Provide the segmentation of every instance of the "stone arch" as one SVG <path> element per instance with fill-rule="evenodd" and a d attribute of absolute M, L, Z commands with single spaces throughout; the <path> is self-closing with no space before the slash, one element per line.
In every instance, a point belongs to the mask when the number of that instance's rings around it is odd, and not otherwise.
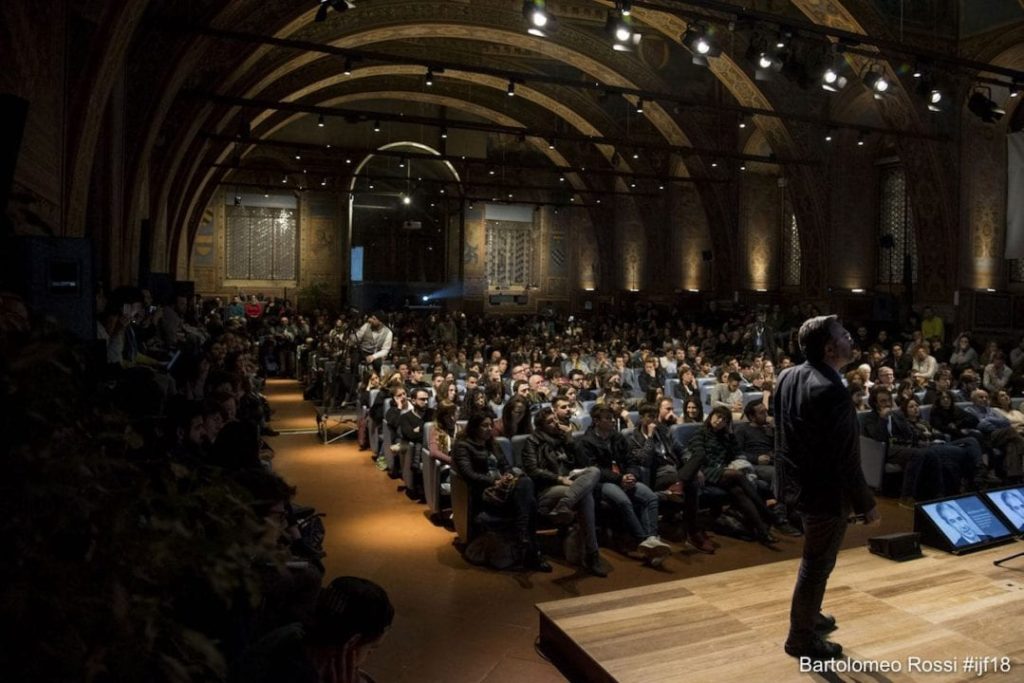
<path fill-rule="evenodd" d="M 524 127 L 520 121 L 500 112 L 452 98 L 432 94 L 405 92 L 362 92 L 338 97 L 322 102 L 323 106 L 329 106 L 368 99 L 399 97 L 409 100 L 458 107 L 462 110 L 498 124 L 514 127 Z M 178 254 L 178 269 L 188 266 L 180 260 L 187 251 L 180 246 L 181 242 L 190 243 L 197 225 L 197 219 L 208 202 L 215 186 L 215 177 L 224 174 L 211 166 L 200 180 L 195 192 L 190 193 L 191 199 L 186 210 L 187 222 L 182 223 L 182 229 L 174 232 L 171 243 L 172 253 Z M 549 150 L 542 141 L 530 138 L 530 143 L 556 165 L 561 166 L 569 165 L 568 161 L 562 153 L 557 150 Z M 585 182 L 576 174 L 567 174 L 567 179 L 578 189 L 585 189 Z M 228 154 L 226 149 L 218 156 L 218 161 L 227 160 Z M 187 236 L 183 241 L 181 238 L 183 231 L 187 231 Z"/>
<path fill-rule="evenodd" d="M 954 150 L 940 142 L 902 138 L 896 139 L 901 159 L 907 168 L 908 177 L 915 180 L 908 185 L 915 214 L 915 230 L 920 244 L 926 239 L 942 247 L 933 251 L 932 256 L 920 265 L 918 289 L 926 300 L 946 300 L 955 285 L 958 268 L 956 263 L 957 221 L 954 199 L 956 189 L 945 169 L 956 166 Z M 796 8 L 815 23 L 853 33 L 868 35 L 865 25 L 870 25 L 876 34 L 884 35 L 889 32 L 877 17 L 867 17 L 863 12 L 855 15 L 841 0 L 792 0 Z M 885 122 L 895 127 L 923 130 L 928 128 L 921 115 L 924 106 L 916 106 L 899 75 L 886 59 L 878 59 L 891 81 L 902 84 L 889 96 L 875 103 Z M 869 60 L 865 57 L 848 53 L 846 57 L 857 73 L 861 72 Z"/>

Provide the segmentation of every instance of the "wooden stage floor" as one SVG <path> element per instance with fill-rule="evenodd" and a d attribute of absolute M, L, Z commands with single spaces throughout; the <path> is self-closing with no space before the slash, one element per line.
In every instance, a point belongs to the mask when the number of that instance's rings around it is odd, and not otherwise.
<path fill-rule="evenodd" d="M 541 648 L 570 680 L 591 682 L 734 681 L 766 682 L 811 680 L 888 682 L 1024 681 L 1024 556 L 997 568 L 991 561 L 1022 551 L 1022 544 L 1010 544 L 960 557 L 925 549 L 925 557 L 899 564 L 870 554 L 865 547 L 842 551 L 825 596 L 824 610 L 836 616 L 840 627 L 831 637 L 843 645 L 850 666 L 861 671 L 801 672 L 798 661 L 782 652 L 788 626 L 788 610 L 798 559 L 661 584 L 539 604 Z M 939 666 L 948 670 L 927 673 L 928 666 Z"/>

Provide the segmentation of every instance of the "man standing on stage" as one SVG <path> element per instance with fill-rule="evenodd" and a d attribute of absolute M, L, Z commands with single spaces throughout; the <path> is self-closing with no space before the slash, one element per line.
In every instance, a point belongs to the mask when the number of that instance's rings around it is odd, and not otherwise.
<path fill-rule="evenodd" d="M 355 339 L 364 361 L 368 365 L 372 365 L 376 371 L 380 371 L 383 359 L 389 355 L 392 346 L 393 338 L 392 331 L 383 324 L 384 313 L 376 310 L 359 329 L 356 333 Z"/>
<path fill-rule="evenodd" d="M 807 319 L 799 329 L 799 344 L 808 361 L 788 369 L 780 375 L 774 398 L 777 482 L 776 496 L 799 512 L 804 528 L 804 548 L 791 606 L 790 627 L 784 650 L 792 656 L 820 660 L 841 657 L 841 645 L 824 637 L 836 627 L 835 619 L 820 612 L 827 581 L 836 561 L 851 510 L 863 515 L 866 523 L 876 525 L 880 518 L 873 496 L 864 479 L 860 464 L 858 420 L 849 393 L 842 384 L 839 370 L 852 359 L 852 339 L 834 315 Z"/>

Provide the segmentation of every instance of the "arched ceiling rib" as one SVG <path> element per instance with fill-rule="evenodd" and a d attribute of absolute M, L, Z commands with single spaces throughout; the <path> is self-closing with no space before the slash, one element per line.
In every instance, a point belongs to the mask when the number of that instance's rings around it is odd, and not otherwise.
<path fill-rule="evenodd" d="M 357 48 L 377 42 L 395 40 L 447 39 L 488 40 L 530 51 L 571 65 L 598 81 L 615 86 L 640 89 L 643 84 L 619 71 L 637 72 L 638 63 L 615 57 L 615 67 L 578 49 L 559 43 L 559 38 L 545 40 L 526 35 L 519 27 L 513 29 L 473 23 L 469 6 L 449 7 L 454 3 L 387 3 L 390 9 L 410 10 L 404 20 L 417 23 L 359 30 L 356 26 L 353 35 L 328 41 L 334 46 Z M 246 87 L 242 85 L 253 70 L 261 66 L 274 48 L 257 45 L 239 66 L 221 82 L 221 92 L 241 87 L 247 95 L 255 95 L 320 57 L 309 53 L 293 57 L 269 69 L 264 76 Z M 711 71 L 742 104 L 771 110 L 771 102 L 735 62 L 725 55 L 711 60 Z M 684 146 L 691 143 L 678 123 L 658 103 L 648 103 L 645 117 L 669 143 Z M 637 8 L 639 20 L 677 44 L 687 22 L 670 14 Z M 324 25 L 312 25 L 315 7 L 282 24 L 274 35 L 286 36 L 327 30 Z M 792 139 L 781 120 L 758 116 L 757 122 L 767 132 L 775 145 L 792 145 Z M 204 107 L 206 114 L 195 119 L 201 122 L 206 116 L 221 114 L 221 124 L 215 128 L 222 130 L 230 115 L 224 116 L 222 108 Z M 186 139 L 194 138 L 202 124 L 197 123 L 186 134 Z M 686 174 L 684 162 L 675 158 L 674 165 L 680 174 Z M 600 40 L 589 34 L 578 38 L 576 44 Z M 549 108 L 555 98 L 538 99 L 539 105 Z M 463 17 L 463 24 L 455 23 L 444 11 Z M 185 143 L 177 148 L 192 153 L 195 148 Z M 180 168 L 182 159 L 177 158 L 171 168 Z M 359 13 L 366 13 L 372 5 L 359 7 Z M 598 46 L 607 51 L 607 45 L 594 46 L 590 52 L 596 54 Z M 332 29 L 348 27 L 337 23 Z M 647 72 L 648 77 L 659 78 L 652 72 Z M 607 150 L 601 150 L 605 157 L 609 156 Z M 181 175 L 176 171 L 168 177 Z"/>

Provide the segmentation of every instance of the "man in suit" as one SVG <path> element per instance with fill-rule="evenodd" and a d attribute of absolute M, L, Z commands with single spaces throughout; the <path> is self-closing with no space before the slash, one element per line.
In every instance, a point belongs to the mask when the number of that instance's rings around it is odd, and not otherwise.
<path fill-rule="evenodd" d="M 824 635 L 836 628 L 835 619 L 820 612 L 826 585 L 841 545 L 850 511 L 862 514 L 868 524 L 878 524 L 880 517 L 873 496 L 865 481 L 860 465 L 858 420 L 849 394 L 842 384 L 839 369 L 852 360 L 852 338 L 834 316 L 819 316 L 806 320 L 800 327 L 798 341 L 807 361 L 784 371 L 779 378 L 774 399 L 774 412 L 776 420 L 776 497 L 794 507 L 802 518 L 805 536 L 802 559 L 792 599 L 789 633 L 784 650 L 792 656 L 821 660 L 841 657 L 843 647 L 826 639 Z"/>
<path fill-rule="evenodd" d="M 959 506 L 951 502 L 944 502 L 937 505 L 937 513 L 949 527 L 960 536 L 952 540 L 954 546 L 958 547 L 982 542 L 988 540 L 992 540 L 990 536 L 975 528 Z"/>

